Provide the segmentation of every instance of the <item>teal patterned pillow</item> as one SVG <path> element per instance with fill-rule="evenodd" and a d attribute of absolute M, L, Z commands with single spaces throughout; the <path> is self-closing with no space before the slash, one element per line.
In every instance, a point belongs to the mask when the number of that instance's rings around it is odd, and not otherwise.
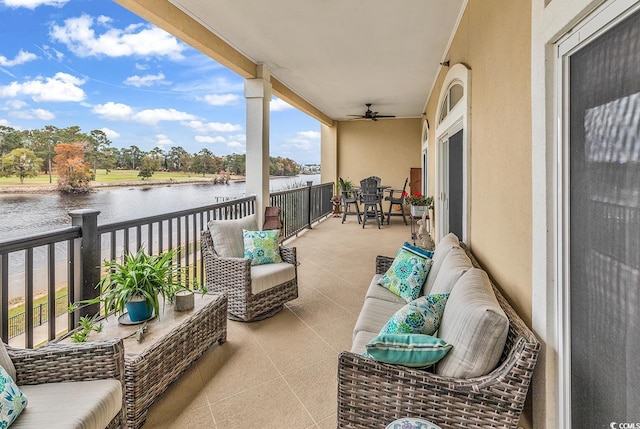
<path fill-rule="evenodd" d="M 381 329 L 380 334 L 398 334 L 403 333 L 432 335 L 438 330 L 442 316 L 449 294 L 434 294 L 427 296 L 422 296 L 407 304 L 395 313 L 387 323 Z"/>
<path fill-rule="evenodd" d="M 429 335 L 415 334 L 380 334 L 366 345 L 366 351 L 364 355 L 379 361 L 394 364 L 398 364 L 410 367 L 426 367 L 432 365 L 440 360 L 448 353 L 452 346 L 443 340 Z"/>
<path fill-rule="evenodd" d="M 279 230 L 249 231 L 243 229 L 244 251 L 244 257 L 251 260 L 251 265 L 257 265 L 282 262 L 279 250 L 278 240 L 280 232 Z"/>
<path fill-rule="evenodd" d="M 418 298 L 432 263 L 432 260 L 419 253 L 408 248 L 403 247 L 399 249 L 393 262 L 389 269 L 382 276 L 377 284 L 386 288 L 395 294 L 405 299 L 406 303 Z"/>
<path fill-rule="evenodd" d="M 0 366 L 0 427 L 5 428 L 11 425 L 22 411 L 24 410 L 27 404 L 27 398 L 20 390 L 13 380 L 2 366 Z"/>

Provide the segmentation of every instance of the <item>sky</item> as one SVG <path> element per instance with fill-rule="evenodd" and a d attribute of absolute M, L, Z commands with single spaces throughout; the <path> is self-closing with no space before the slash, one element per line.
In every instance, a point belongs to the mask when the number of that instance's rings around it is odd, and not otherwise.
<path fill-rule="evenodd" d="M 104 131 L 114 147 L 121 148 L 134 145 L 145 151 L 158 147 L 166 150 L 179 145 L 191 154 L 206 148 L 218 156 L 245 153 L 246 145 L 244 79 L 193 48 L 110 0 L 0 0 L 0 124 L 20 130 L 40 129 L 47 125 L 63 128 L 76 125 L 85 133 L 98 129 Z M 289 158 L 301 164 L 318 164 L 320 160 L 320 123 L 275 97 L 271 102 L 270 155 Z"/>

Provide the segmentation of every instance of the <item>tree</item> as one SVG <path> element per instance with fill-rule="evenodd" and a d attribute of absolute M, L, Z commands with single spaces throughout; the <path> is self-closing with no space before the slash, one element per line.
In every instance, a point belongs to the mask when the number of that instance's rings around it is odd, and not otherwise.
<path fill-rule="evenodd" d="M 180 147 L 171 147 L 169 151 L 166 156 L 167 166 L 168 171 L 182 171 L 182 162 L 181 158 L 185 155 L 189 155 L 184 148 Z"/>
<path fill-rule="evenodd" d="M 52 183 L 52 162 L 55 155 L 54 148 L 58 142 L 59 136 L 58 138 L 59 128 L 49 125 L 40 130 L 32 130 L 30 133 L 30 139 L 32 147 L 36 154 L 44 160 L 44 167 L 46 172 L 49 176 L 49 183 Z"/>
<path fill-rule="evenodd" d="M 143 180 L 152 176 L 155 170 L 156 165 L 157 161 L 150 156 L 144 156 L 141 161 L 140 167 L 139 171 L 138 176 L 142 178 Z"/>
<path fill-rule="evenodd" d="M 16 130 L 11 127 L 0 125 L 0 156 L 7 154 L 13 150 L 24 146 L 24 133 L 20 131 Z"/>
<path fill-rule="evenodd" d="M 92 130 L 87 138 L 85 145 L 85 156 L 93 166 L 93 177 L 95 178 L 98 163 L 103 156 L 104 152 L 111 143 L 111 142 L 102 130 Z"/>
<path fill-rule="evenodd" d="M 206 173 L 214 173 L 213 169 L 214 165 L 214 156 L 210 150 L 204 148 L 196 155 L 194 155 L 193 171 L 200 174 L 201 173 L 204 177 Z"/>
<path fill-rule="evenodd" d="M 89 183 L 91 179 L 91 167 L 84 159 L 84 151 L 82 143 L 60 143 L 55 148 L 56 155 L 54 161 L 56 170 L 59 176 L 58 181 L 58 189 L 64 192 L 71 193 L 84 193 L 90 191 Z"/>
<path fill-rule="evenodd" d="M 37 177 L 41 167 L 42 159 L 37 157 L 35 153 L 32 150 L 23 148 L 18 148 L 13 150 L 6 155 L 2 156 L 0 163 L 0 176 L 7 177 L 14 175 L 18 176 L 20 178 L 20 182 L 23 183 L 25 177 Z"/>

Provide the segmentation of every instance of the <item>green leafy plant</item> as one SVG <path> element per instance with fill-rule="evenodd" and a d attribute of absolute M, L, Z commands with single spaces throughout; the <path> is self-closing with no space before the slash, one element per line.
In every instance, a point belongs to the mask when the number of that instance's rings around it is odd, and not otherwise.
<path fill-rule="evenodd" d="M 71 340 L 77 343 L 86 342 L 89 334 L 93 331 L 97 332 L 101 332 L 103 327 L 102 323 L 96 324 L 97 319 L 100 315 L 95 315 L 91 317 L 87 316 L 80 317 L 79 321 L 80 329 L 71 335 Z"/>
<path fill-rule="evenodd" d="M 421 206 L 427 206 L 428 210 L 433 208 L 433 198 L 429 196 L 429 197 L 423 195 L 419 193 L 414 194 L 410 195 L 405 192 L 401 195 L 404 197 L 404 202 L 406 205 Z"/>
<path fill-rule="evenodd" d="M 138 299 L 142 297 L 153 310 L 158 318 L 160 313 L 160 298 L 164 298 L 164 302 L 171 301 L 176 292 L 184 287 L 180 280 L 181 267 L 172 262 L 177 253 L 172 250 L 156 255 L 149 255 L 141 248 L 135 253 L 126 253 L 123 257 L 122 263 L 115 260 L 103 262 L 107 273 L 96 286 L 101 291 L 97 297 L 74 304 L 70 310 L 74 310 L 83 305 L 102 303 L 107 314 L 112 311 L 118 314 L 124 314 L 126 307 L 126 303 L 133 299 Z"/>

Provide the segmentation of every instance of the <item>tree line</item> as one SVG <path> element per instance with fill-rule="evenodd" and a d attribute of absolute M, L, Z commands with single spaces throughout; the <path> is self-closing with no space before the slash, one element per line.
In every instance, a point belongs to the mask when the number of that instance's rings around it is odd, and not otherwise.
<path fill-rule="evenodd" d="M 90 181 L 95 179 L 96 169 L 105 169 L 107 174 L 114 169 L 125 169 L 138 170 L 138 176 L 143 179 L 151 177 L 155 171 L 172 171 L 190 174 L 223 174 L 246 175 L 246 156 L 242 154 L 233 154 L 222 156 L 217 156 L 205 147 L 193 155 L 180 146 L 172 147 L 166 151 L 158 147 L 146 152 L 134 145 L 121 149 L 110 146 L 112 142 L 102 130 L 94 130 L 84 134 L 78 126 L 63 128 L 48 125 L 41 129 L 31 130 L 17 130 L 10 127 L 0 125 L 0 177 L 18 176 L 22 184 L 26 177 L 35 177 L 40 174 L 48 174 L 50 183 L 54 173 L 58 175 L 58 188 L 66 192 L 87 192 L 90 187 Z M 270 157 L 270 174 L 280 176 L 292 176 L 300 173 L 300 166 L 291 159 L 279 157 Z"/>

